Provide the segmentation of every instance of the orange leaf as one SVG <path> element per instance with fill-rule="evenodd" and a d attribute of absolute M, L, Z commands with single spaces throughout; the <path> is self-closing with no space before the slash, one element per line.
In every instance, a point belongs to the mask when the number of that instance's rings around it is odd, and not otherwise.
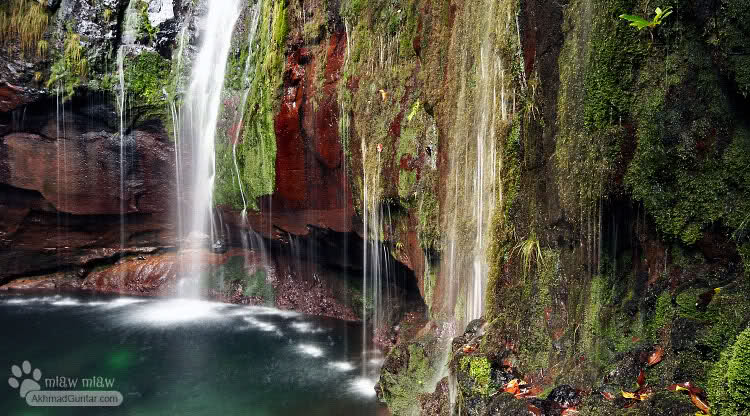
<path fill-rule="evenodd" d="M 465 353 L 471 353 L 475 351 L 476 349 L 477 348 L 471 345 L 465 345 L 462 350 Z"/>
<path fill-rule="evenodd" d="M 645 383 L 645 379 L 646 379 L 645 373 L 643 369 L 641 369 L 639 375 L 637 379 L 637 383 L 639 387 L 643 387 Z"/>
<path fill-rule="evenodd" d="M 571 416 L 579 414 L 579 412 L 575 407 L 571 407 L 571 408 L 564 409 L 561 414 L 561 416 Z"/>
<path fill-rule="evenodd" d="M 529 404 L 527 404 L 527 410 L 533 414 L 537 416 L 541 416 L 542 414 L 542 410 L 533 405 Z"/>
<path fill-rule="evenodd" d="M 691 392 L 690 393 L 690 397 L 693 404 L 697 407 L 703 412 L 707 414 L 709 414 L 709 408 L 708 404 L 701 400 L 698 396 Z"/>
<path fill-rule="evenodd" d="M 664 349 L 660 346 L 656 346 L 655 350 L 651 354 L 648 358 L 647 362 L 648 366 L 652 366 L 658 363 L 662 360 L 664 353 Z"/>
<path fill-rule="evenodd" d="M 537 396 L 545 390 L 539 385 L 531 385 L 523 392 L 521 393 L 526 397 L 535 397 Z"/>
<path fill-rule="evenodd" d="M 518 383 L 518 379 L 513 379 L 505 385 L 504 390 L 504 391 L 514 395 L 519 393 L 520 389 Z"/>

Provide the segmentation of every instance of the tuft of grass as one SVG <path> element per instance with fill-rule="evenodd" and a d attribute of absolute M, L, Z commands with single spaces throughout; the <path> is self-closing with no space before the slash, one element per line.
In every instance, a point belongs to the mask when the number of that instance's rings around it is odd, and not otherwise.
<path fill-rule="evenodd" d="M 528 274 L 531 268 L 532 262 L 534 262 L 538 265 L 544 265 L 544 257 L 542 253 L 539 241 L 534 231 L 532 231 L 528 238 L 520 242 L 515 246 L 514 250 L 518 252 L 521 256 L 524 272 L 526 274 Z"/>
<path fill-rule="evenodd" d="M 37 46 L 36 50 L 37 52 L 37 56 L 42 57 L 42 58 L 46 57 L 48 50 L 48 41 L 43 39 L 42 39 L 37 42 Z"/>
<path fill-rule="evenodd" d="M 47 28 L 49 17 L 44 7 L 39 2 L 30 0 L 8 0 L 8 2 L 0 6 L 0 43 L 6 44 L 15 40 L 19 41 L 22 53 L 37 51 L 38 55 L 38 44 L 41 40 Z"/>

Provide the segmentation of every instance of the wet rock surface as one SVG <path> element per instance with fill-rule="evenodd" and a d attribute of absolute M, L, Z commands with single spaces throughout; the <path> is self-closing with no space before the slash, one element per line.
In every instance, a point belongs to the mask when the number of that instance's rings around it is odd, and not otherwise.
<path fill-rule="evenodd" d="M 418 398 L 420 406 L 420 415 L 425 416 L 451 416 L 452 413 L 450 403 L 450 397 L 448 377 L 444 377 L 437 385 L 434 392 L 419 395 Z"/>
<path fill-rule="evenodd" d="M 347 297 L 351 297 L 345 282 L 341 281 L 332 273 L 312 267 L 315 275 L 305 275 L 305 270 L 296 270 L 295 259 L 275 255 L 272 264 L 263 264 L 264 257 L 258 253 L 234 248 L 220 254 L 205 250 L 198 252 L 174 252 L 160 253 L 159 249 L 154 249 L 140 250 L 140 254 L 117 261 L 115 265 L 80 269 L 29 278 L 16 279 L 0 287 L 0 290 L 40 290 L 73 291 L 82 290 L 130 295 L 151 296 L 172 296 L 179 292 L 179 284 L 182 277 L 198 272 L 204 275 L 202 292 L 208 298 L 230 303 L 274 306 L 282 309 L 352 321 L 361 319 L 360 311 L 353 311 Z"/>

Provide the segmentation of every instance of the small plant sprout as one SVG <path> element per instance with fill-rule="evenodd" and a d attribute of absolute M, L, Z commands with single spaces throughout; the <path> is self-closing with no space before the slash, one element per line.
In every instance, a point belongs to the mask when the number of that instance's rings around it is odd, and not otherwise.
<path fill-rule="evenodd" d="M 672 13 L 672 7 L 667 7 L 663 10 L 657 7 L 655 10 L 655 15 L 653 19 L 649 21 L 639 16 L 632 15 L 626 14 L 621 14 L 619 17 L 630 22 L 630 26 L 636 27 L 639 31 L 647 27 L 651 30 L 662 23 L 664 19 Z"/>

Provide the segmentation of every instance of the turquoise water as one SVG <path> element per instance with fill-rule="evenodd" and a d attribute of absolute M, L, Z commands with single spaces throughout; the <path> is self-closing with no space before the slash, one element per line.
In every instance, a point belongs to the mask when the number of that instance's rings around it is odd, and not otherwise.
<path fill-rule="evenodd" d="M 271 308 L 240 306 L 194 300 L 59 295 L 0 295 L 0 323 L 3 335 L 0 339 L 0 366 L 6 374 L 0 388 L 0 415 L 373 415 L 380 412 L 373 391 L 381 358 L 376 354 L 363 359 L 361 342 L 362 328 L 360 324 L 303 315 Z M 13 364 L 22 368 L 25 360 L 42 373 L 39 383 L 42 390 L 57 390 L 43 386 L 56 377 L 78 380 L 77 391 L 84 379 L 95 377 L 113 380 L 112 388 L 87 389 L 120 391 L 124 399 L 119 407 L 30 407 L 8 380 Z M 33 377 L 33 372 L 20 376 L 18 380 Z"/>

